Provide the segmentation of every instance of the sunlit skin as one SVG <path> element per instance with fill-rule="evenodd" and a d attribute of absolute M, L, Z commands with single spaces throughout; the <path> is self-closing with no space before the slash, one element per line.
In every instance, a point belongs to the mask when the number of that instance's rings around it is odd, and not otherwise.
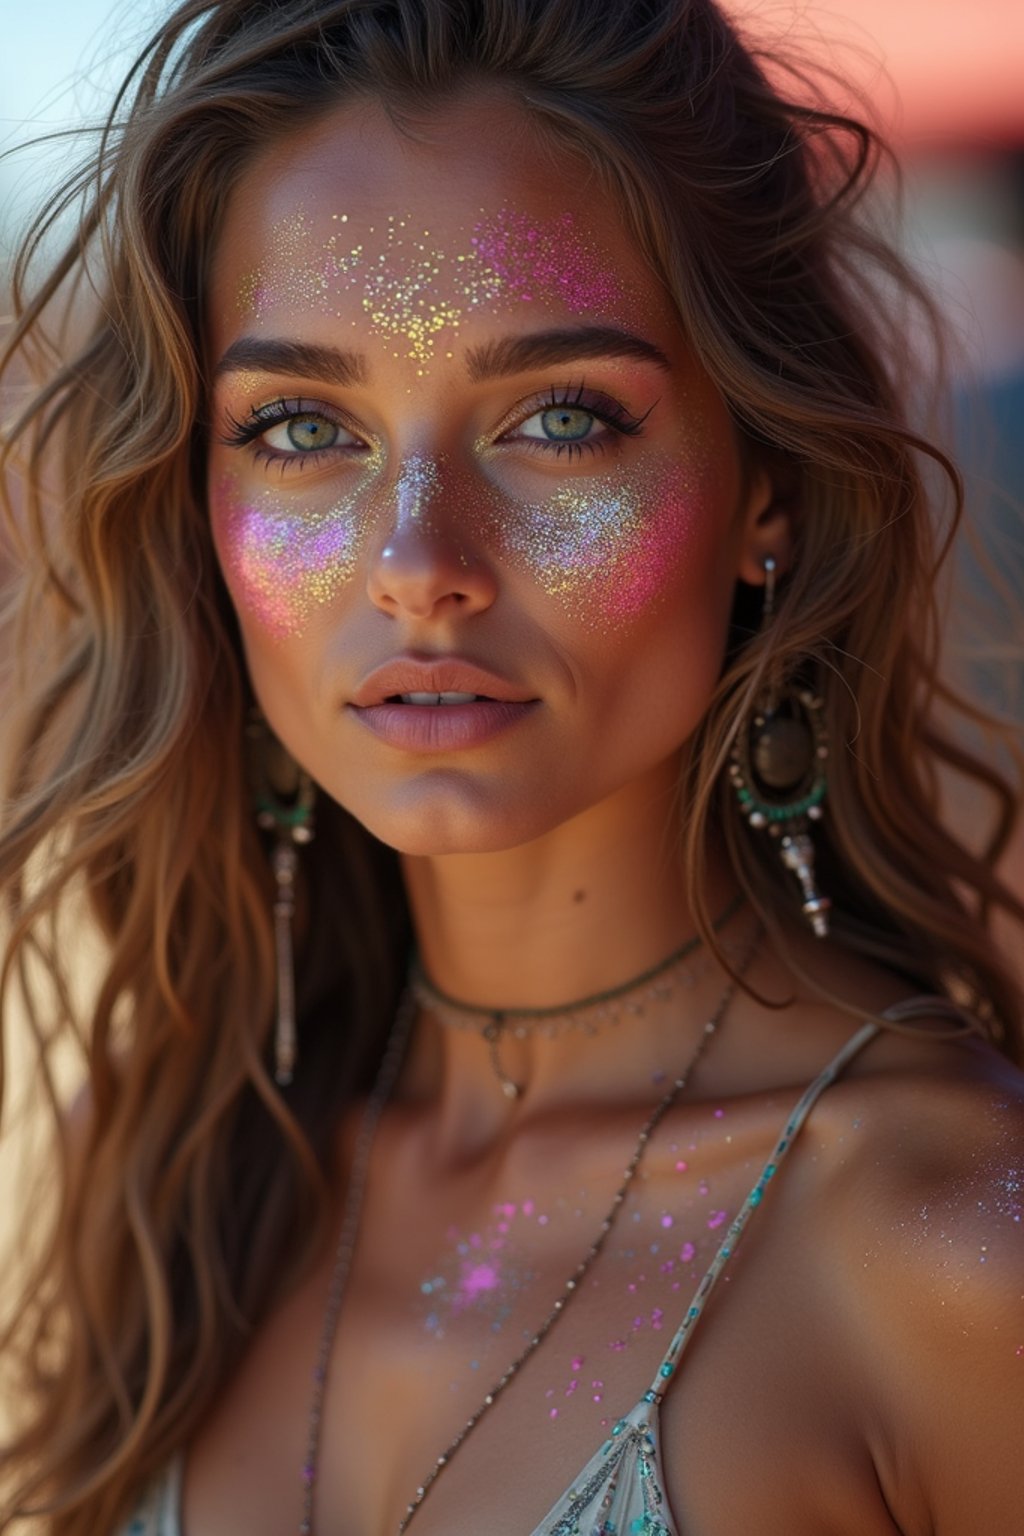
<path fill-rule="evenodd" d="M 211 512 L 223 566 L 240 614 L 252 679 L 269 719 L 314 777 L 382 838 L 407 853 L 446 854 L 519 847 L 663 769 L 698 723 L 719 667 L 736 576 L 759 581 L 762 556 L 784 536 L 769 514 L 764 476 L 742 489 L 737 441 L 724 404 L 683 343 L 653 276 L 639 272 L 625 234 L 607 214 L 595 221 L 592 196 L 535 176 L 536 153 L 514 143 L 502 155 L 500 183 L 488 150 L 442 206 L 401 143 L 393 143 L 394 175 L 384 176 L 358 133 L 346 158 L 329 137 L 292 163 L 287 151 L 259 206 L 229 220 L 223 250 L 236 258 L 218 263 L 211 314 L 217 358 L 241 337 L 332 344 L 364 353 L 366 381 L 349 388 L 270 374 L 222 374 L 217 391 L 217 423 L 265 414 L 277 399 L 321 411 L 341 428 L 337 447 L 299 459 L 281 422 L 244 447 L 215 444 L 210 465 Z M 482 214 L 512 207 L 543 231 L 566 217 L 567 205 L 585 235 L 617 304 L 578 314 L 553 282 L 531 285 L 537 298 L 467 308 L 455 277 L 436 307 L 462 313 L 423 380 L 419 349 L 367 322 L 359 286 L 333 283 L 330 325 L 296 277 L 294 242 L 279 246 L 281 224 L 304 206 L 302 245 L 311 259 L 334 237 L 337 209 L 346 207 L 346 237 L 376 272 L 395 214 L 455 257 L 468 254 Z M 407 652 L 461 654 L 495 668 L 541 704 L 527 724 L 485 749 L 419 764 L 368 737 L 342 708 L 361 679 L 382 661 Z M 670 366 L 637 357 L 587 356 L 591 343 L 505 377 L 473 379 L 501 342 L 555 330 L 599 326 L 640 335 Z M 639 506 L 626 531 L 603 538 L 602 560 L 587 559 L 596 513 L 627 496 Z M 572 400 L 585 439 L 554 444 L 543 436 L 542 411 L 549 398 Z M 255 519 L 293 525 L 291 558 L 259 545 Z M 258 312 L 236 295 L 250 291 L 252 249 L 263 249 Z M 634 438 L 579 408 L 588 403 L 642 429 Z M 418 491 L 402 486 L 411 459 L 430 467 Z M 342 542 L 331 571 L 324 525 Z"/>
<path fill-rule="evenodd" d="M 501 99 L 470 93 L 401 135 L 373 104 L 346 107 L 252 159 L 235 186 L 217 246 L 207 303 L 211 420 L 207 498 L 216 551 L 238 618 L 253 689 L 274 731 L 326 792 L 400 853 L 421 951 L 434 980 L 454 996 L 505 1006 L 554 1004 L 615 985 L 665 956 L 693 929 L 674 852 L 677 776 L 719 676 L 736 581 L 761 582 L 765 556 L 791 561 L 799 513 L 765 465 L 744 450 L 725 402 L 682 333 L 660 282 L 592 172 Z M 1013 1419 L 1024 1374 L 1020 1226 L 990 1191 L 1012 1186 L 1021 1162 L 1018 1092 L 985 1050 L 888 1036 L 876 1042 L 825 1097 L 746 1243 L 663 1410 L 664 1477 L 674 1516 L 685 1536 L 919 1536 L 1011 1529 L 1006 1477 L 1023 1425 Z M 722 976 L 708 963 L 686 988 L 615 1029 L 509 1042 L 505 1065 L 526 1088 L 514 1105 L 500 1093 L 481 1039 L 419 1019 L 408 1063 L 377 1142 L 359 1248 L 331 1361 L 317 1507 L 318 1536 L 393 1532 L 417 1484 L 548 1309 L 594 1236 L 642 1123 L 722 994 Z M 411 1528 L 415 1536 L 527 1536 L 647 1384 L 654 1361 L 800 1091 L 854 1030 L 857 1019 L 816 999 L 763 941 L 749 976 L 774 1007 L 738 997 L 685 1097 L 653 1138 L 613 1241 L 550 1339 L 445 1471 Z M 186 1536 L 276 1536 L 297 1526 L 309 1393 L 331 1257 L 327 1253 L 258 1332 L 187 1457 Z M 486 742 L 428 752 L 397 747 L 362 724 L 350 701 L 372 670 L 400 655 L 464 657 L 510 681 L 531 707 Z M 796 958 L 859 1010 L 905 997 L 907 983 L 795 933 Z M 956 1289 L 936 1285 L 931 1228 L 916 1215 L 957 1177 L 942 1223 L 960 1254 L 986 1253 Z M 544 248 L 534 279 L 472 264 L 481 227 L 516 260 L 525 230 Z M 721 850 L 709 847 L 708 895 L 720 911 L 734 891 Z M 338 1185 L 343 1188 L 356 1116 L 338 1129 Z M 963 1413 L 955 1435 L 942 1405 L 954 1378 Z M 750 923 L 741 913 L 725 936 L 739 946 Z"/>

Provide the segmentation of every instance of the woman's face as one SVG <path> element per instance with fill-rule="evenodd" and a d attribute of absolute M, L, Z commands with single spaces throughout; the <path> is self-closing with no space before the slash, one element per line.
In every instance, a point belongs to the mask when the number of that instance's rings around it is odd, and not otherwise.
<path fill-rule="evenodd" d="M 489 850 L 523 844 L 646 777 L 660 775 L 700 722 L 719 672 L 735 579 L 756 580 L 775 520 L 763 476 L 743 477 L 735 434 L 722 399 L 689 350 L 662 289 L 583 161 L 541 136 L 516 106 L 478 96 L 436 114 L 414 138 L 398 133 L 375 104 L 352 105 L 251 162 L 232 195 L 212 275 L 208 320 L 214 408 L 207 489 L 215 546 L 240 624 L 254 691 L 273 729 L 320 785 L 384 841 L 410 854 Z"/>

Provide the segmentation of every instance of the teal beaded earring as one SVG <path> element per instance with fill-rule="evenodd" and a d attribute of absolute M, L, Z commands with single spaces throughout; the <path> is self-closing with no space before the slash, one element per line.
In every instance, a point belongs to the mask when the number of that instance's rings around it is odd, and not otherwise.
<path fill-rule="evenodd" d="M 275 834 L 270 860 L 276 887 L 273 907 L 277 988 L 277 1001 L 274 1044 L 275 1079 L 280 1087 L 292 1082 L 297 1058 L 297 1026 L 295 1004 L 293 925 L 299 847 L 313 841 L 315 788 L 309 776 L 298 766 L 272 734 L 258 708 L 252 710 L 248 725 L 250 775 L 257 826 Z"/>
<path fill-rule="evenodd" d="M 729 774 L 741 811 L 752 828 L 765 831 L 777 842 L 780 859 L 799 881 L 803 897 L 802 910 L 818 938 L 827 936 L 831 902 L 815 886 L 815 851 L 809 824 L 821 820 L 827 789 L 826 763 L 829 748 L 823 717 L 823 701 L 811 688 L 794 686 L 780 692 L 770 683 L 750 719 L 742 722 L 732 745 Z M 776 561 L 770 556 L 764 562 L 765 584 L 761 626 L 762 634 L 768 629 L 775 611 Z"/>

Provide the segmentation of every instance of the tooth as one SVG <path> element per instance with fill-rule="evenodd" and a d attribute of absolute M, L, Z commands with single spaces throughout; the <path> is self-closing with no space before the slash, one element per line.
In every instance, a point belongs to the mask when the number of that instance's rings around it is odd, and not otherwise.
<path fill-rule="evenodd" d="M 454 705 L 463 704 L 475 701 L 478 696 L 472 693 L 455 691 L 439 692 L 430 692 L 417 691 L 404 693 L 399 696 L 403 703 L 417 705 Z"/>

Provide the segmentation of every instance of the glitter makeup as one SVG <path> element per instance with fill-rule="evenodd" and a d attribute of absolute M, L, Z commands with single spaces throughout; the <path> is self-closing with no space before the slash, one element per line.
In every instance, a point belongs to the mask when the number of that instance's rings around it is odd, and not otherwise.
<path fill-rule="evenodd" d="M 681 561 L 698 528 L 705 477 L 666 457 L 663 463 L 624 466 L 606 474 L 583 477 L 561 484 L 543 501 L 524 501 L 493 490 L 489 497 L 490 525 L 485 536 L 505 557 L 521 566 L 573 619 L 592 632 L 613 632 L 666 599 Z"/>
<path fill-rule="evenodd" d="M 330 602 L 354 574 L 367 530 L 378 526 L 382 514 L 390 517 L 396 529 L 405 524 L 421 524 L 439 484 L 438 460 L 414 454 L 403 463 L 391 491 L 368 494 L 367 481 L 382 463 L 377 452 L 367 457 L 352 493 L 325 508 L 309 508 L 308 499 L 266 488 L 244 491 L 234 475 L 223 475 L 216 488 L 215 501 L 220 512 L 230 581 L 262 625 L 278 639 L 299 634 L 317 608 Z"/>
<path fill-rule="evenodd" d="M 423 455 L 412 455 L 402 465 L 396 483 L 395 494 L 397 519 L 399 523 L 407 521 L 417 522 L 421 521 L 432 497 L 438 490 L 440 479 L 437 461 Z"/>
<path fill-rule="evenodd" d="M 630 298 L 597 246 L 568 211 L 551 220 L 539 221 L 508 207 L 482 217 L 468 233 L 463 250 L 441 250 L 431 242 L 430 230 L 406 215 L 390 214 L 383 226 L 371 226 L 357 239 L 348 214 L 332 214 L 332 232 L 318 244 L 312 221 L 301 208 L 271 229 L 269 262 L 244 274 L 236 299 L 240 313 L 261 320 L 275 307 L 295 304 L 318 313 L 338 316 L 343 297 L 356 293 L 371 332 L 385 342 L 394 357 L 407 357 L 424 373 L 444 334 L 457 332 L 464 315 L 486 308 L 499 315 L 527 302 L 567 308 L 575 315 L 622 306 Z"/>
<path fill-rule="evenodd" d="M 393 357 L 411 359 L 422 374 L 445 336 L 450 341 L 466 317 L 481 310 L 500 316 L 528 303 L 575 316 L 638 313 L 640 301 L 570 211 L 540 220 L 506 205 L 460 230 L 442 249 L 421 219 L 398 213 L 365 227 L 344 212 L 314 219 L 302 206 L 272 227 L 265 262 L 243 276 L 237 307 L 259 321 L 281 306 L 351 318 L 351 325 L 382 339 Z M 549 495 L 517 497 L 495 484 L 466 496 L 465 515 L 482 514 L 484 544 L 525 569 L 545 594 L 593 633 L 616 631 L 664 599 L 711 490 L 711 444 L 690 454 L 692 462 L 624 464 L 606 473 L 561 475 Z M 293 538 L 286 519 L 247 517 L 239 562 L 276 633 L 289 633 L 351 573 L 353 529 L 335 510 L 313 518 L 312 536 L 320 535 L 330 567 L 318 581 L 309 533 Z M 400 472 L 398 516 L 420 517 L 436 485 L 436 471 L 426 459 L 414 459 Z M 280 559 L 287 560 L 282 591 L 273 585 Z M 616 429 L 609 425 L 605 433 L 611 446 Z"/>
<path fill-rule="evenodd" d="M 923 1202 L 892 1222 L 891 1231 L 899 1236 L 901 1246 L 907 1251 L 927 1252 L 934 1278 L 955 1293 L 988 1265 L 991 1255 L 1005 1252 L 1007 1236 L 1024 1222 L 1024 1170 L 1014 1156 L 1015 1148 L 1005 1162 L 996 1151 L 974 1157 L 974 1166 L 948 1181 L 929 1201 Z M 872 1245 L 864 1254 L 865 1269 L 885 1256 L 885 1248 Z"/>
<path fill-rule="evenodd" d="M 214 491 L 224 544 L 226 575 L 241 605 L 253 611 L 261 625 L 277 638 L 299 634 L 315 609 L 331 601 L 354 573 L 361 545 L 360 526 L 351 497 L 319 511 L 295 504 L 268 489 L 243 491 L 233 475 L 223 476 Z"/>
<path fill-rule="evenodd" d="M 523 1223 L 544 1226 L 548 1223 L 536 1215 L 533 1200 L 502 1202 L 493 1207 L 492 1218 L 480 1231 L 465 1234 L 454 1226 L 446 1232 L 447 1250 L 435 1267 L 435 1272 L 420 1284 L 420 1293 L 427 1301 L 422 1320 L 427 1334 L 442 1340 L 461 1317 L 469 1315 L 486 1322 L 492 1335 L 502 1332 L 521 1289 L 536 1277 L 514 1238 L 513 1228 Z"/>

